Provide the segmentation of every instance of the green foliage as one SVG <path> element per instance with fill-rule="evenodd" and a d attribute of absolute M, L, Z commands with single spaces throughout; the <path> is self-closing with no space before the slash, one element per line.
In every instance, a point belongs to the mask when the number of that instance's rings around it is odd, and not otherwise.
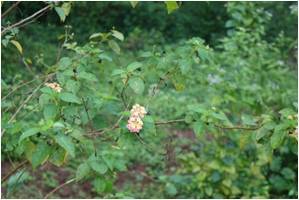
<path fill-rule="evenodd" d="M 220 26 L 221 31 L 228 33 L 212 43 L 197 37 L 186 38 L 189 34 L 184 35 L 184 39 L 167 45 L 164 38 L 171 41 L 167 32 L 160 35 L 154 31 L 150 32 L 131 26 L 133 31 L 125 38 L 122 29 L 115 29 L 108 19 L 109 33 L 97 29 L 87 37 L 78 39 L 70 31 L 70 27 L 65 27 L 64 40 L 57 54 L 52 52 L 51 47 L 46 51 L 51 55 L 45 60 L 41 55 L 32 59 L 35 66 L 18 71 L 19 67 L 8 68 L 5 64 L 3 69 L 8 75 L 2 78 L 2 130 L 2 151 L 3 159 L 15 159 L 28 160 L 34 169 L 47 163 L 51 163 L 61 168 L 68 166 L 77 182 L 90 182 L 93 187 L 93 192 L 102 198 L 121 198 L 125 197 L 142 198 L 154 197 L 163 198 L 296 198 L 298 193 L 296 185 L 297 171 L 297 77 L 286 51 L 291 51 L 295 46 L 295 40 L 282 34 L 275 40 L 271 41 L 263 39 L 267 36 L 266 27 L 272 18 L 259 3 L 228 2 L 225 14 L 229 19 L 225 22 L 227 30 Z M 126 126 L 131 107 L 137 103 L 145 107 L 148 113 L 143 119 L 143 127 L 139 134 L 129 132 Z M 95 20 L 86 16 L 74 22 L 72 16 L 73 10 L 80 9 L 84 13 L 85 4 L 71 5 L 70 1 L 60 4 L 55 4 L 54 8 L 61 20 L 75 24 L 87 20 Z M 181 32 L 165 20 L 161 20 L 160 5 L 141 2 L 132 12 L 146 12 L 157 8 L 157 16 L 161 22 L 157 27 L 169 28 L 168 32 Z M 144 165 L 134 175 L 136 182 L 132 187 L 120 189 L 117 185 L 117 174 L 129 173 L 137 163 Z M 15 38 L 18 34 L 11 32 L 2 39 L 2 45 L 10 49 L 9 43 L 13 44 L 26 60 L 26 51 L 30 45 L 22 42 L 25 52 Z M 192 3 L 183 2 L 179 9 L 177 2 L 165 2 L 168 12 L 170 18 L 192 9 Z M 125 4 L 117 3 L 103 4 L 100 8 L 104 9 L 109 5 L 129 7 L 129 2 Z M 15 62 L 8 50 L 3 58 L 4 62 Z M 140 184 L 145 178 L 151 177 L 145 189 Z M 9 188 L 16 183 L 14 175 L 8 183 Z M 61 89 L 53 88 L 44 82 L 58 84 Z M 81 26 L 73 26 L 73 30 L 85 32 Z M 218 10 L 210 5 L 199 3 L 206 8 Z M 192 36 L 198 34 L 197 30 L 192 30 Z M 185 134 L 184 130 L 191 131 L 192 135 Z M 24 85 L 25 79 L 33 81 Z M 205 34 L 210 34 L 208 28 Z M 189 16 L 191 22 L 194 18 Z"/>

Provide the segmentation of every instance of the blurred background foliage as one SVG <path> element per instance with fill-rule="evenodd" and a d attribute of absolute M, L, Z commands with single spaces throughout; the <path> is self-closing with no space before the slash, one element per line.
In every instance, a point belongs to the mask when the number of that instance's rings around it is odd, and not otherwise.
<path fill-rule="evenodd" d="M 110 81 L 117 85 L 120 81 L 110 77 L 112 71 L 137 60 L 145 66 L 141 72 L 148 88 L 157 82 L 156 73 L 162 74 L 169 67 L 186 58 L 191 58 L 192 62 L 183 63 L 178 72 L 165 85 L 149 106 L 151 114 L 156 119 L 174 119 L 184 116 L 188 125 L 175 125 L 157 128 L 156 134 L 151 133 L 152 127 L 146 129 L 144 140 L 158 150 L 156 153 L 148 152 L 143 145 L 127 136 L 120 141 L 128 148 L 120 156 L 119 161 L 126 164 L 127 170 L 116 175 L 88 181 L 89 185 L 79 187 L 80 183 L 70 186 L 67 198 L 198 198 L 298 198 L 297 140 L 293 137 L 277 138 L 271 137 L 277 132 L 295 135 L 297 106 L 297 17 L 297 2 L 180 2 L 180 8 L 168 14 L 163 2 L 141 2 L 134 8 L 127 2 L 73 2 L 70 14 L 63 23 L 55 11 L 50 11 L 34 22 L 22 27 L 14 37 L 22 45 L 23 54 L 16 53 L 16 47 L 12 45 L 3 46 L 2 37 L 2 96 L 6 95 L 15 85 L 31 79 L 50 70 L 57 61 L 57 53 L 64 39 L 66 29 L 78 46 L 86 44 L 92 34 L 100 32 L 107 32 L 114 28 L 124 34 L 125 40 L 120 45 L 121 51 L 120 55 L 108 54 L 114 62 L 93 58 L 90 71 L 96 71 L 103 94 L 109 93 Z M 68 177 L 70 172 L 74 172 L 83 159 L 83 155 L 65 166 L 64 171 L 45 167 L 38 171 L 20 171 L 10 178 L 4 188 L 8 197 L 19 198 L 40 198 L 51 189 L 55 188 L 61 181 L 56 174 Z M 2 162 L 5 166 L 9 160 L 18 161 L 20 157 L 15 141 L 23 126 L 34 124 L 37 116 L 28 116 L 27 120 L 9 128 L 12 135 L 2 140 Z M 1 24 L 5 25 L 20 20 L 45 6 L 44 2 L 23 2 Z M 268 123 L 265 128 L 253 132 L 241 130 L 222 131 L 202 121 L 209 119 L 213 123 L 256 125 L 259 120 Z M 103 128 L 110 119 L 109 114 L 120 111 L 120 106 L 108 101 L 103 103 L 101 114 L 94 118 L 96 128 Z M 10 114 L 29 91 L 29 87 L 2 102 L 2 116 L 6 122 Z M 192 55 L 194 47 L 209 46 L 196 57 Z M 138 102 L 147 103 L 147 96 L 134 96 Z M 165 157 L 157 152 L 161 147 L 168 153 Z M 13 3 L 4 2 L 1 9 L 5 10 Z M 72 57 L 74 53 L 64 51 L 61 55 Z M 25 109 L 32 111 L 36 105 L 32 104 Z M 54 197 L 65 197 L 63 192 Z M 154 71 L 152 66 L 157 66 Z"/>

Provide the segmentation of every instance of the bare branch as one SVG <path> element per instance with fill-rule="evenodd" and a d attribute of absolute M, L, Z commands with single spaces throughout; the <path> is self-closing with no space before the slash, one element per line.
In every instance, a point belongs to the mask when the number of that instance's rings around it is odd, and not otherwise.
<path fill-rule="evenodd" d="M 161 125 L 174 123 L 185 122 L 185 119 L 175 119 L 177 120 L 173 120 L 161 122 L 155 122 L 155 125 L 158 125 L 156 126 Z"/>
<path fill-rule="evenodd" d="M 30 20 L 34 18 L 40 14 L 50 9 L 51 7 L 51 5 L 49 5 L 45 7 L 38 11 L 32 15 L 20 21 L 5 28 L 1 31 L 1 35 L 2 35 L 11 29 L 21 25 Z"/>
<path fill-rule="evenodd" d="M 249 130 L 253 130 L 251 131 L 256 130 L 262 127 L 263 125 L 262 124 L 258 126 L 250 127 L 235 126 L 231 127 L 226 127 L 214 124 L 216 125 L 213 126 L 215 126 L 222 129 L 234 129 Z"/>
<path fill-rule="evenodd" d="M 2 19 L 10 12 L 15 8 L 18 6 L 19 3 L 20 5 L 21 1 L 18 1 L 15 3 L 4 12 L 1 16 Z"/>

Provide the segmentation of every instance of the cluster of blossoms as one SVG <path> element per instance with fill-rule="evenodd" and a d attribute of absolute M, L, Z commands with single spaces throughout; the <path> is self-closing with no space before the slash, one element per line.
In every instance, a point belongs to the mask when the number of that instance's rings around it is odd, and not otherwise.
<path fill-rule="evenodd" d="M 139 133 L 139 132 L 142 128 L 143 127 L 143 123 L 141 119 L 147 114 L 147 113 L 144 107 L 139 105 L 140 104 L 135 104 L 130 111 L 131 115 L 128 121 L 127 128 L 128 128 L 130 132 L 135 133 Z"/>
<path fill-rule="evenodd" d="M 54 82 L 52 83 L 45 83 L 45 85 L 60 93 L 62 89 L 58 83 Z"/>

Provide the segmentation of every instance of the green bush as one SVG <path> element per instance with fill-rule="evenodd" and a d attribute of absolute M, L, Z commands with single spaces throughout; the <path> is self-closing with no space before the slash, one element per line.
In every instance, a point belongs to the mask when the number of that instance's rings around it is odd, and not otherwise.
<path fill-rule="evenodd" d="M 109 17 L 102 24 L 103 30 L 113 29 L 107 32 L 95 27 L 91 28 L 83 25 L 98 23 L 95 8 L 79 18 L 76 13 L 90 8 L 90 3 L 73 4 L 69 21 L 72 27 L 66 26 L 64 35 L 59 35 L 61 46 L 57 49 L 53 43 L 60 30 L 54 26 L 49 26 L 47 30 L 54 30 L 54 36 L 44 32 L 45 39 L 37 37 L 35 31 L 43 31 L 43 26 L 36 26 L 22 33 L 7 33 L 1 43 L 7 50 L 3 52 L 2 91 L 2 160 L 28 161 L 34 170 L 47 163 L 63 168 L 71 168 L 72 176 L 69 182 L 90 182 L 98 198 L 122 198 L 126 197 L 143 198 L 153 197 L 160 198 L 297 198 L 297 101 L 297 77 L 294 71 L 294 57 L 289 55 L 296 47 L 296 39 L 281 33 L 274 40 L 267 40 L 267 27 L 272 17 L 263 9 L 262 4 L 232 2 L 227 4 L 227 9 L 224 15 L 229 17 L 227 21 L 211 21 L 222 31 L 214 35 L 204 31 L 206 41 L 193 35 L 201 35 L 201 29 L 195 25 L 189 30 L 183 26 L 194 21 L 195 5 L 202 5 L 213 10 L 223 10 L 223 3 L 184 3 L 171 15 L 167 15 L 164 4 L 140 2 L 135 9 L 130 8 L 128 3 L 119 2 L 96 4 Z M 131 133 L 127 127 L 133 104 L 140 104 L 147 110 L 140 133 Z M 139 162 L 146 168 L 136 177 L 136 183 L 127 184 L 121 189 L 116 186 L 118 173 L 127 173 Z M 13 175 L 6 185 L 10 192 L 20 184 Z M 139 17 L 145 20 L 153 11 L 159 14 L 136 26 Z M 192 130 L 191 136 L 181 136 L 176 130 L 183 132 Z M 117 17 L 122 17 L 124 24 L 114 24 Z M 145 186 L 140 183 L 147 177 L 151 181 Z M 208 17 L 214 13 L 207 10 L 208 14 L 199 14 Z M 177 16 L 180 23 L 172 26 Z M 64 5 L 56 4 L 56 11 Z M 45 48 L 43 55 L 36 53 Z M 25 40 L 28 33 L 33 36 Z M 20 69 L 18 62 L 25 66 Z M 20 50 L 20 42 L 25 50 Z M 55 185 L 55 180 L 47 184 Z M 119 12 L 110 11 L 121 8 Z M 51 18 L 50 22 L 60 19 Z M 165 14 L 167 19 L 161 20 Z M 119 30 L 127 34 L 127 38 Z M 23 178 L 22 183 L 29 179 Z M 224 23 L 228 29 L 223 28 Z"/>

